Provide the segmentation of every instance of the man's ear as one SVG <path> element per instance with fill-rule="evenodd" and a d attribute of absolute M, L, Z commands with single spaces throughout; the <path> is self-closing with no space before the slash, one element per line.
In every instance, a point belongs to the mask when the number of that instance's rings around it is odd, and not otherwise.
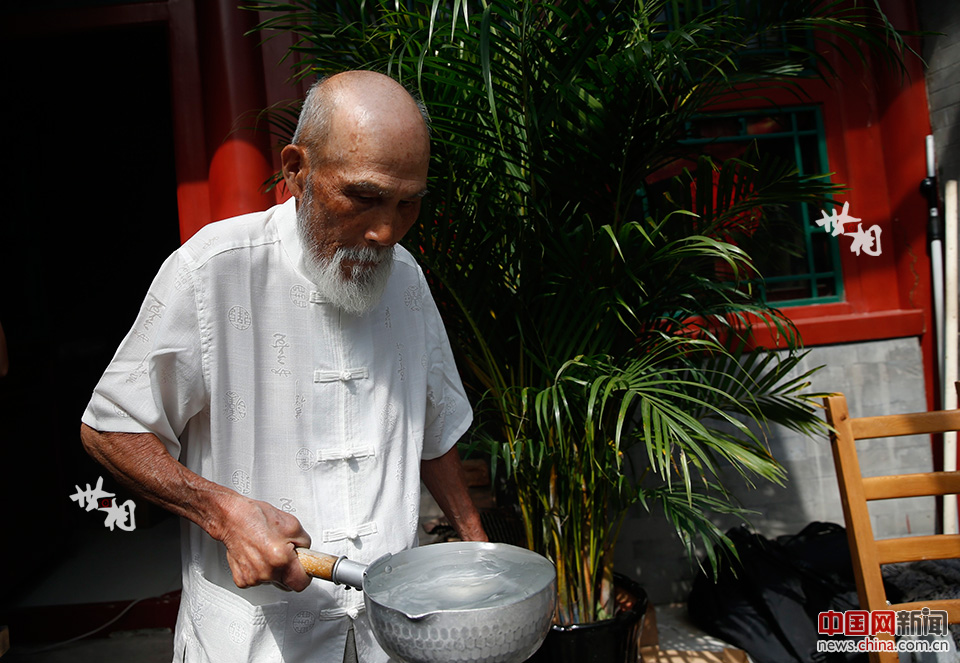
<path fill-rule="evenodd" d="M 282 173 L 288 189 L 295 198 L 299 199 L 306 185 L 309 168 L 305 151 L 303 147 L 297 145 L 289 144 L 282 149 L 280 157 Z"/>

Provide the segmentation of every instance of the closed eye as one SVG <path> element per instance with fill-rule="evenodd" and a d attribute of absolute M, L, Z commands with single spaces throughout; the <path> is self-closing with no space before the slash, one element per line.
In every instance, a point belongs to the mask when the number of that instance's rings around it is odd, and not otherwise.
<path fill-rule="evenodd" d="M 343 194 L 348 198 L 354 201 L 358 204 L 370 206 L 390 198 L 394 195 L 389 191 L 382 189 L 378 186 L 372 183 L 364 182 L 357 182 L 344 187 Z M 409 197 L 400 200 L 399 205 L 406 207 L 414 206 L 420 203 L 427 194 L 427 190 L 423 190 Z"/>
<path fill-rule="evenodd" d="M 372 183 L 366 182 L 357 182 L 345 186 L 343 190 L 345 195 L 348 197 L 359 200 L 374 201 L 383 197 L 388 194 L 379 187 Z"/>
<path fill-rule="evenodd" d="M 401 204 L 412 205 L 419 204 L 429 193 L 427 189 L 425 189 L 418 192 L 414 195 L 408 199 L 404 199 Z"/>

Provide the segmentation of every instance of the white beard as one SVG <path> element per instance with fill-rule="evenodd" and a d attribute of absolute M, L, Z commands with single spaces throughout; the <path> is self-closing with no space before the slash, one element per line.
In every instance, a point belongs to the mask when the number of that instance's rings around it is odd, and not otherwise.
<path fill-rule="evenodd" d="M 339 248 L 331 258 L 323 258 L 316 234 L 310 231 L 317 226 L 318 221 L 311 212 L 311 195 L 306 192 L 299 202 L 297 211 L 298 231 L 303 248 L 302 266 L 322 297 L 346 313 L 359 316 L 369 311 L 379 303 L 392 272 L 394 251 L 393 247 L 376 249 L 371 247 L 351 248 Z M 345 278 L 344 261 L 353 261 L 350 278 Z M 374 264 L 370 267 L 364 264 Z"/>

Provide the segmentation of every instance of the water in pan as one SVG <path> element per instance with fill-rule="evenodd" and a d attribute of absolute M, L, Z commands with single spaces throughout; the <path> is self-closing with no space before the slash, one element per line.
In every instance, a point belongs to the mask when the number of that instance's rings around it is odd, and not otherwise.
<path fill-rule="evenodd" d="M 364 588 L 370 598 L 378 603 L 401 611 L 412 616 L 430 612 L 488 608 L 513 604 L 543 589 L 554 577 L 553 567 L 545 560 L 526 551 L 501 550 L 471 550 L 432 551 L 429 561 L 417 560 L 404 561 L 393 558 L 378 566 L 374 573 L 368 573 Z"/>

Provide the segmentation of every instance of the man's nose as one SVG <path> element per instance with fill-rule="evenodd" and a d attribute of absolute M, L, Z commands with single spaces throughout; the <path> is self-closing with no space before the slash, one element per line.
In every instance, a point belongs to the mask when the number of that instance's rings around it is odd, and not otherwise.
<path fill-rule="evenodd" d="M 391 247 L 398 243 L 402 237 L 402 225 L 399 213 L 395 211 L 391 212 L 385 211 L 374 216 L 370 221 L 365 232 L 364 238 L 368 244 L 373 244 L 385 247 Z"/>

